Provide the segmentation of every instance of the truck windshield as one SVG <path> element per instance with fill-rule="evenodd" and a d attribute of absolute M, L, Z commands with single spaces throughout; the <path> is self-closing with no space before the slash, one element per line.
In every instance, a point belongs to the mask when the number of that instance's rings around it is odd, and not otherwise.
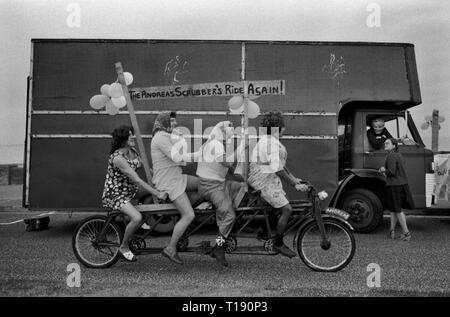
<path fill-rule="evenodd" d="M 409 129 L 407 125 L 407 121 L 406 121 L 404 116 L 399 116 L 385 123 L 387 129 L 391 132 L 392 136 L 396 138 L 401 140 L 404 145 L 414 145 L 418 143 L 415 139 L 414 140 L 413 134 Z"/>

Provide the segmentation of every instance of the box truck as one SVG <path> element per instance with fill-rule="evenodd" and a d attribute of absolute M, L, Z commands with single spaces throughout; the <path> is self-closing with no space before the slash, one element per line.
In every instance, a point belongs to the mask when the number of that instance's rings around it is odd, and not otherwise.
<path fill-rule="evenodd" d="M 113 117 L 103 110 L 97 111 L 89 106 L 91 96 L 99 94 L 100 85 L 113 83 L 117 77 L 114 66 L 118 60 L 135 79 L 128 88 L 149 160 L 152 125 L 156 115 L 162 111 L 177 111 L 177 123 L 192 132 L 184 136 L 193 145 L 206 137 L 203 130 L 223 120 L 232 120 L 236 127 L 240 125 L 240 115 L 229 114 L 227 103 L 232 96 L 242 94 L 242 79 L 261 112 L 282 111 L 286 125 L 286 131 L 281 140 L 288 150 L 287 166 L 293 174 L 314 184 L 330 193 L 326 205 L 346 209 L 351 215 L 350 222 L 358 232 L 370 232 L 378 226 L 387 207 L 384 176 L 377 171 L 383 165 L 386 151 L 371 148 L 366 133 L 373 119 L 383 118 L 391 135 L 401 140 L 399 150 L 403 156 L 416 208 L 427 208 L 425 175 L 432 172 L 433 152 L 426 148 L 407 109 L 422 104 L 413 44 L 399 43 L 259 41 L 40 39 L 32 39 L 31 44 L 31 59 L 28 83 L 23 205 L 31 210 L 84 211 L 102 211 L 101 201 L 112 130 L 122 124 L 130 124 L 129 112 L 126 107 Z M 298 199 L 302 196 L 286 184 L 285 188 L 290 199 Z M 249 120 L 249 127 L 259 128 L 260 117 Z M 186 173 L 195 174 L 196 164 L 186 166 Z M 196 132 L 193 123 L 201 119 L 202 129 Z"/>

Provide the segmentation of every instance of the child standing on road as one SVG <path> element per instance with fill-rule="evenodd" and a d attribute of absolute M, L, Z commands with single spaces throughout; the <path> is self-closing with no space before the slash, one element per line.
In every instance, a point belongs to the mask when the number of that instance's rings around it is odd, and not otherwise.
<path fill-rule="evenodd" d="M 384 165 L 378 170 L 386 176 L 386 183 L 388 203 L 391 216 L 390 233 L 390 238 L 395 240 L 395 228 L 398 220 L 404 233 L 399 237 L 404 241 L 409 241 L 411 237 L 411 234 L 407 227 L 405 214 L 403 213 L 402 208 L 413 209 L 414 205 L 403 163 L 403 159 L 400 153 L 398 153 L 398 141 L 393 138 L 388 138 L 385 142 L 385 148 L 388 152 Z"/>

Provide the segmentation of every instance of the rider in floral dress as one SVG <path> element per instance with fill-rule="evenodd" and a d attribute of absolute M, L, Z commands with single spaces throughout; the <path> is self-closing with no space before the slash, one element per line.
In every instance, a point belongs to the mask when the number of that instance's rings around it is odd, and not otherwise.
<path fill-rule="evenodd" d="M 127 176 L 121 172 L 119 168 L 115 167 L 113 161 L 117 156 L 121 156 L 127 161 L 131 168 L 135 171 L 142 166 L 141 158 L 135 149 L 131 148 L 130 150 L 134 152 L 135 158 L 131 160 L 118 150 L 115 151 L 109 156 L 106 178 L 102 198 L 103 206 L 110 208 L 113 210 L 120 210 L 121 206 L 127 202 L 131 201 L 138 192 L 138 185 L 131 182 Z"/>
<path fill-rule="evenodd" d="M 125 230 L 124 235 L 119 251 L 126 260 L 131 261 L 136 261 L 136 258 L 129 248 L 128 242 L 133 233 L 142 225 L 143 218 L 140 212 L 131 204 L 131 200 L 139 195 L 151 194 L 160 199 L 165 199 L 167 195 L 158 191 L 138 176 L 136 169 L 142 165 L 141 160 L 139 155 L 134 148 L 135 144 L 133 132 L 133 128 L 128 126 L 122 126 L 113 130 L 111 149 L 110 153 L 102 198 L 103 206 L 122 212 L 131 219 Z"/>

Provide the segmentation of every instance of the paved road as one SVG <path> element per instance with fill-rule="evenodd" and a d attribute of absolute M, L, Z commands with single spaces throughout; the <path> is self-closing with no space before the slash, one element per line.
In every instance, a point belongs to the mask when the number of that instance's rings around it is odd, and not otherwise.
<path fill-rule="evenodd" d="M 27 232 L 23 223 L 0 227 L 0 296 L 167 296 L 355 296 L 450 296 L 450 219 L 409 218 L 410 229 L 414 233 L 411 242 L 393 241 L 386 239 L 388 218 L 378 231 L 368 235 L 356 234 L 357 248 L 355 257 L 348 267 L 338 273 L 316 273 L 307 268 L 298 257 L 291 260 L 280 256 L 229 255 L 230 268 L 220 267 L 211 257 L 193 253 L 181 254 L 187 264 L 178 267 L 159 255 L 140 256 L 137 263 L 119 262 L 110 269 L 96 270 L 81 268 L 81 288 L 71 288 L 66 285 L 67 265 L 76 261 L 71 248 L 71 237 L 76 225 L 85 215 L 74 214 L 70 219 L 67 214 L 52 215 L 49 231 Z M 377 263 L 381 268 L 381 288 L 371 288 L 367 287 L 367 266 L 371 263 Z M 0 212 L 0 223 L 20 219 L 21 213 Z M 163 245 L 167 238 L 156 240 L 153 245 Z M 213 237 L 199 236 L 197 241 L 206 240 Z"/>
<path fill-rule="evenodd" d="M 22 208 L 22 195 L 23 185 L 0 185 L 0 212 L 7 211 L 23 211 L 26 210 Z"/>

